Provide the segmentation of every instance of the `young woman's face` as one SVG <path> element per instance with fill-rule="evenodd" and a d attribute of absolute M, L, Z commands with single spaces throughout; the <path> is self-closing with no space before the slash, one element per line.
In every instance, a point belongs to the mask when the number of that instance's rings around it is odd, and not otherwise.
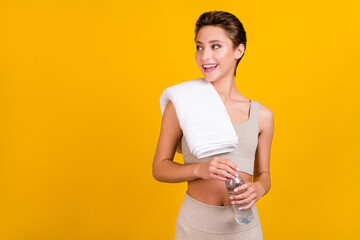
<path fill-rule="evenodd" d="M 237 59 L 241 57 L 241 55 L 239 51 L 233 49 L 233 45 L 231 39 L 227 36 L 225 32 L 221 27 L 215 26 L 203 26 L 199 31 L 196 38 L 196 52 L 195 59 L 197 64 L 204 76 L 207 81 L 216 81 L 216 80 L 228 77 L 233 78 Z"/>

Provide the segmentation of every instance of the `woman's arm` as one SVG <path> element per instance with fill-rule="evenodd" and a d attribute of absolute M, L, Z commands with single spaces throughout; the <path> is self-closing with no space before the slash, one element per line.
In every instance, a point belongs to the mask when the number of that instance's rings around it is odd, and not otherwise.
<path fill-rule="evenodd" d="M 262 196 L 266 194 L 270 189 L 271 184 L 270 179 L 270 161 L 271 145 L 273 136 L 274 128 L 274 115 L 270 109 L 262 105 L 263 108 L 262 111 L 259 111 L 259 126 L 261 130 L 258 139 L 258 145 L 255 156 L 254 171 L 253 182 L 261 184 L 264 192 Z"/>
<path fill-rule="evenodd" d="M 153 176 L 157 181 L 173 183 L 177 183 L 181 182 L 190 181 L 198 178 L 198 172 L 199 164 L 196 163 L 192 164 L 180 164 L 173 161 L 176 150 L 177 145 L 180 140 L 182 133 L 176 113 L 175 107 L 171 101 L 169 101 L 166 106 L 163 113 L 160 136 L 159 137 L 155 154 L 153 161 L 153 165 L 152 172 Z"/>
<path fill-rule="evenodd" d="M 155 179 L 162 182 L 176 183 L 194 180 L 199 178 L 204 179 L 216 179 L 224 181 L 237 175 L 236 165 L 228 159 L 219 157 L 215 157 L 208 161 L 203 163 L 181 164 L 174 162 L 173 161 L 177 145 L 182 133 L 176 113 L 175 107 L 170 100 L 164 110 L 162 121 L 160 136 L 158 142 L 153 162 L 153 167 L 152 172 Z"/>
<path fill-rule="evenodd" d="M 271 110 L 264 105 L 260 105 L 259 114 L 259 129 L 258 144 L 255 156 L 253 182 L 247 182 L 236 189 L 239 194 L 233 196 L 233 200 L 239 205 L 249 203 L 248 205 L 242 208 L 242 210 L 246 210 L 252 207 L 255 203 L 257 201 L 269 191 L 271 186 L 270 179 L 270 159 L 271 145 L 273 136 L 274 128 L 274 116 Z M 242 191 L 247 190 L 244 192 Z"/>

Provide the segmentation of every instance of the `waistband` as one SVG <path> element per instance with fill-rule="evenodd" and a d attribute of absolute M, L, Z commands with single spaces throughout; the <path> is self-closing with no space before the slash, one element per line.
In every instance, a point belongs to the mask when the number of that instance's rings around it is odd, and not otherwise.
<path fill-rule="evenodd" d="M 243 231 L 247 229 L 251 228 L 260 223 L 257 208 L 255 204 L 251 208 L 253 212 L 253 218 L 250 223 L 239 225 L 235 220 L 232 206 L 222 206 L 210 205 L 199 201 L 193 198 L 186 192 L 185 196 L 177 216 L 177 220 L 180 224 L 184 224 L 188 226 L 196 229 L 202 231 L 210 233 L 231 233 Z"/>

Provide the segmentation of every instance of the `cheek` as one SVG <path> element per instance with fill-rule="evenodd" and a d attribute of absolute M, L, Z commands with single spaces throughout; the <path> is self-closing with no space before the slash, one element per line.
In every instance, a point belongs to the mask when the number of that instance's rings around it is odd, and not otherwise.
<path fill-rule="evenodd" d="M 223 52 L 218 52 L 216 55 L 216 59 L 224 63 L 230 62 L 228 61 L 230 60 L 232 55 L 230 55 L 232 54 L 226 51 L 221 51 Z"/>
<path fill-rule="evenodd" d="M 235 58 L 234 52 L 232 51 L 228 51 L 227 53 L 227 57 L 232 60 Z"/>
<path fill-rule="evenodd" d="M 223 57 L 223 61 L 228 65 L 231 65 L 235 59 L 234 54 L 232 52 L 228 52 L 221 57 Z"/>
<path fill-rule="evenodd" d="M 200 61 L 200 59 L 198 55 L 196 55 L 195 58 L 195 60 L 198 66 L 200 64 L 201 66 Z"/>

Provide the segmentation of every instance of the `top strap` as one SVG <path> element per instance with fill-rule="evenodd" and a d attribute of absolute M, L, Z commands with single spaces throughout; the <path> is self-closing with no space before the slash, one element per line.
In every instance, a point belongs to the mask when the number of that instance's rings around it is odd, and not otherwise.
<path fill-rule="evenodd" d="M 255 119 L 253 120 L 257 120 L 258 118 L 259 106 L 259 102 L 255 101 L 256 100 L 251 100 L 250 113 L 250 118 Z"/>

